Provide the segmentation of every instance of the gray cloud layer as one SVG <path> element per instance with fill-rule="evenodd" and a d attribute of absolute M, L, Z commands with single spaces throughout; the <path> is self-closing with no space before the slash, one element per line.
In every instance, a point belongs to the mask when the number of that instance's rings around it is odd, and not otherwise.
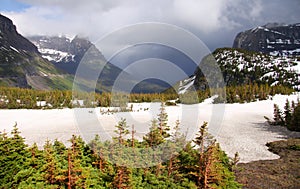
<path fill-rule="evenodd" d="M 124 26 L 141 22 L 163 22 L 176 25 L 184 28 L 192 32 L 205 42 L 212 51 L 217 47 L 227 46 L 231 46 L 234 36 L 240 31 L 271 22 L 276 22 L 293 23 L 300 22 L 300 15 L 299 10 L 300 4 L 300 0 L 218 0 L 151 0 L 147 1 L 135 0 L 89 0 L 85 1 L 77 0 L 18 0 L 24 3 L 31 5 L 31 7 L 21 12 L 4 12 L 3 14 L 12 18 L 21 33 L 25 35 L 46 34 L 51 35 L 64 34 L 73 35 L 80 34 L 88 37 L 93 41 L 110 32 Z"/>

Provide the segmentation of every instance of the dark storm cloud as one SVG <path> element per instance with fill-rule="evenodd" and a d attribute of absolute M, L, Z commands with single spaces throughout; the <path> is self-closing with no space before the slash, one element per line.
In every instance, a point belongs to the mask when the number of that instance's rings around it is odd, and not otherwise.
<path fill-rule="evenodd" d="M 147 1 L 133 0 L 89 0 L 85 1 L 77 0 L 18 0 L 31 6 L 21 11 L 13 12 L 4 12 L 3 14 L 12 18 L 21 33 L 25 35 L 44 34 L 52 35 L 63 34 L 67 34 L 71 35 L 80 34 L 87 36 L 93 41 L 95 41 L 102 36 L 124 26 L 141 22 L 162 22 L 176 25 L 184 28 L 190 31 L 199 37 L 212 50 L 218 47 L 231 46 L 234 38 L 238 32 L 271 22 L 290 23 L 300 22 L 299 0 L 212 0 L 208 1 L 194 0 L 151 0 Z"/>

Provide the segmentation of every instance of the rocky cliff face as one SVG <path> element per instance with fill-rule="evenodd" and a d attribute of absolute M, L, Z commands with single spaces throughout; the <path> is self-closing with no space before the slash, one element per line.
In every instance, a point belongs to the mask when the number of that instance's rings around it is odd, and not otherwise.
<path fill-rule="evenodd" d="M 273 24 L 269 24 L 262 26 L 258 27 L 239 33 L 236 37 L 233 44 L 233 48 L 239 48 L 251 51 L 260 52 L 272 55 L 288 56 L 295 55 L 300 55 L 300 24 L 282 25 L 284 24 L 271 23 Z"/>
<path fill-rule="evenodd" d="M 16 27 L 10 19 L 0 14 L 0 44 L 2 49 L 4 48 L 8 48 L 8 49 L 12 47 L 16 49 L 18 49 L 24 51 L 38 53 L 37 47 L 34 45 L 32 43 L 17 32 Z"/>
<path fill-rule="evenodd" d="M 16 27 L 10 19 L 0 14 L 0 86 L 12 86 L 33 88 L 40 89 L 47 89 L 58 88 L 65 89 L 71 86 L 71 81 L 70 77 L 66 75 L 61 71 L 56 68 L 48 61 L 41 57 L 40 53 L 38 51 L 37 47 L 24 37 L 17 32 Z"/>

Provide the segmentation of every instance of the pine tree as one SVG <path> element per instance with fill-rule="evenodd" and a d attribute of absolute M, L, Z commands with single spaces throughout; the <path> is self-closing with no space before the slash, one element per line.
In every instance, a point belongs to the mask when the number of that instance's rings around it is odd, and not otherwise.
<path fill-rule="evenodd" d="M 300 129 L 300 104 L 298 101 L 298 103 L 295 107 L 293 113 L 292 111 L 291 125 L 289 129 L 293 130 L 294 131 L 298 131 L 299 133 Z"/>
<path fill-rule="evenodd" d="M 203 155 L 205 150 L 205 146 L 209 146 L 212 142 L 213 143 L 212 137 L 208 132 L 208 122 L 204 122 L 201 126 L 199 130 L 199 132 L 196 137 L 193 141 L 194 143 L 200 147 L 199 150 L 199 161 L 201 162 L 203 158 Z"/>
<path fill-rule="evenodd" d="M 93 140 L 91 141 L 89 145 L 90 145 L 92 152 L 92 158 L 93 156 L 92 164 L 97 166 L 96 167 L 101 171 L 103 171 L 106 163 L 104 159 L 104 153 L 103 155 L 104 146 L 101 141 L 100 138 L 101 137 L 97 134 Z"/>
<path fill-rule="evenodd" d="M 208 123 L 206 122 L 204 122 L 201 126 L 198 133 L 197 137 L 193 140 L 194 143 L 199 146 L 199 151 L 198 170 L 195 170 L 197 171 L 193 173 L 197 178 L 197 182 L 198 186 L 200 186 L 204 188 L 207 188 L 207 174 L 208 168 L 210 161 L 205 155 L 205 148 L 209 149 L 210 145 L 204 146 L 212 141 L 209 141 L 210 137 L 207 130 Z"/>
<path fill-rule="evenodd" d="M 71 139 L 70 138 L 71 146 L 67 151 L 67 162 L 68 160 L 67 178 L 68 182 L 67 183 L 68 188 L 84 188 L 82 187 L 86 185 L 86 180 L 88 180 L 90 175 L 85 170 L 85 166 L 87 166 L 87 158 L 85 154 L 84 153 L 85 144 L 81 137 L 73 135 Z"/>
<path fill-rule="evenodd" d="M 29 158 L 28 159 L 30 167 L 34 168 L 35 169 L 40 169 L 42 166 L 41 161 L 40 161 L 43 157 L 42 151 L 38 149 L 38 147 L 36 143 L 34 143 L 28 150 L 30 154 Z"/>
<path fill-rule="evenodd" d="M 122 118 L 115 127 L 116 127 L 115 133 L 118 134 L 116 135 L 118 136 L 113 138 L 117 139 L 118 143 L 121 145 L 126 144 L 124 144 L 124 140 L 127 134 L 128 136 L 129 132 L 128 127 L 129 129 L 129 127 L 126 122 L 126 119 Z"/>
<path fill-rule="evenodd" d="M 0 146 L 0 152 L 1 156 L 0 163 L 0 186 L 4 188 L 17 188 L 18 184 L 22 181 L 20 180 L 15 178 L 15 175 L 17 175 L 19 171 L 20 171 L 26 168 L 25 166 L 26 159 L 29 155 L 26 149 L 28 147 L 27 146 L 24 142 L 24 138 L 20 136 L 20 133 L 17 127 L 17 123 L 16 123 L 13 128 L 11 132 L 11 137 L 8 137 L 6 133 L 3 133 L 1 137 Z"/>
<path fill-rule="evenodd" d="M 228 188 L 233 189 L 240 188 L 240 183 L 239 185 L 236 181 L 235 183 L 235 178 L 233 172 L 230 171 L 230 163 L 229 159 L 225 153 L 221 150 L 219 144 L 215 143 L 211 144 L 213 145 L 210 145 L 206 152 L 205 156 L 206 160 L 205 162 L 204 181 L 204 188 Z"/>
<path fill-rule="evenodd" d="M 170 154 L 170 158 L 168 161 L 168 177 L 170 177 L 175 171 L 176 173 L 179 166 L 177 165 L 179 162 L 178 158 L 179 152 L 183 146 L 184 146 L 186 141 L 185 140 L 186 137 L 182 134 L 180 132 L 180 124 L 179 120 L 176 120 L 174 129 L 175 131 L 172 137 L 172 138 L 171 142 L 168 142 L 169 145 L 167 145 L 168 149 L 164 152 Z"/>
<path fill-rule="evenodd" d="M 164 138 L 167 138 L 171 135 L 167 132 L 171 129 L 170 128 L 167 123 L 168 121 L 168 116 L 165 109 L 165 105 L 164 102 L 161 102 L 160 113 L 158 115 L 158 126 L 160 133 Z"/>
<path fill-rule="evenodd" d="M 127 189 L 131 188 L 131 176 L 130 178 L 131 173 L 130 169 L 124 166 L 117 166 L 117 172 L 111 184 L 112 186 L 112 188 L 121 189 Z"/>
<path fill-rule="evenodd" d="M 274 124 L 277 125 L 283 125 L 284 121 L 282 117 L 282 113 L 277 104 L 274 104 Z"/>
<path fill-rule="evenodd" d="M 55 153 L 59 155 L 63 155 L 64 154 L 66 150 L 66 146 L 61 142 L 56 139 L 55 140 L 53 144 L 53 149 Z"/>
<path fill-rule="evenodd" d="M 43 156 L 43 151 L 39 150 L 35 142 L 30 148 L 28 148 L 29 155 L 26 159 L 26 161 L 24 164 L 24 168 L 15 175 L 15 181 L 19 179 L 20 183 L 17 188 L 45 188 L 46 183 L 45 180 L 42 175 L 41 171 L 45 162 Z"/>
<path fill-rule="evenodd" d="M 291 120 L 292 118 L 291 111 L 290 103 L 287 98 L 284 108 L 284 122 L 286 127 L 289 128 L 291 125 Z"/>
<path fill-rule="evenodd" d="M 143 138 L 143 140 L 147 143 L 149 147 L 153 147 L 158 145 L 164 142 L 165 140 L 163 136 L 162 136 L 159 128 L 158 127 L 157 120 L 155 119 L 154 118 L 151 122 L 150 130 L 149 133 L 146 134 Z"/>
<path fill-rule="evenodd" d="M 44 146 L 44 155 L 45 163 L 43 167 L 42 168 L 43 176 L 46 181 L 47 184 L 57 186 L 62 183 L 64 179 L 60 179 L 59 174 L 60 170 L 59 169 L 58 162 L 55 156 L 54 150 L 53 149 L 53 145 L 49 142 L 51 141 L 47 140 Z"/>
<path fill-rule="evenodd" d="M 196 178 L 198 188 L 208 189 L 209 188 L 239 188 L 239 186 L 234 180 L 234 176 L 232 172 L 230 172 L 230 164 L 229 160 L 224 152 L 220 150 L 219 146 L 213 138 L 208 134 L 207 129 L 207 122 L 204 122 L 202 126 L 200 127 L 198 135 L 195 139 L 194 143 L 199 146 L 198 155 L 198 163 L 195 170 L 191 172 Z"/>
<path fill-rule="evenodd" d="M 131 179 L 130 178 L 131 172 L 129 168 L 125 167 L 126 160 L 120 159 L 125 157 L 123 156 L 127 154 L 123 154 L 124 151 L 123 151 L 121 146 L 127 146 L 126 142 L 125 144 L 125 137 L 130 133 L 128 129 L 129 126 L 127 125 L 126 120 L 127 119 L 121 119 L 121 121 L 119 121 L 118 125 L 114 126 L 116 127 L 115 134 L 116 132 L 117 136 L 113 138 L 116 140 L 117 144 L 117 148 L 118 156 L 120 156 L 115 159 L 118 161 L 116 167 L 116 173 L 113 179 L 112 183 L 112 187 L 115 188 L 121 189 L 126 188 L 130 188 Z"/>

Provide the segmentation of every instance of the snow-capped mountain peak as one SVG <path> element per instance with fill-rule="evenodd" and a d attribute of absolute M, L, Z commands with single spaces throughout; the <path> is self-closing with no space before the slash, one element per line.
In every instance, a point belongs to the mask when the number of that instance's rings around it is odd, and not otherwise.
<path fill-rule="evenodd" d="M 33 44 L 37 46 L 39 52 L 42 54 L 43 58 L 55 63 L 63 63 L 74 62 L 75 54 L 70 53 L 71 40 L 68 38 L 64 36 L 53 37 L 43 36 L 35 36 L 29 38 L 32 42 Z"/>

